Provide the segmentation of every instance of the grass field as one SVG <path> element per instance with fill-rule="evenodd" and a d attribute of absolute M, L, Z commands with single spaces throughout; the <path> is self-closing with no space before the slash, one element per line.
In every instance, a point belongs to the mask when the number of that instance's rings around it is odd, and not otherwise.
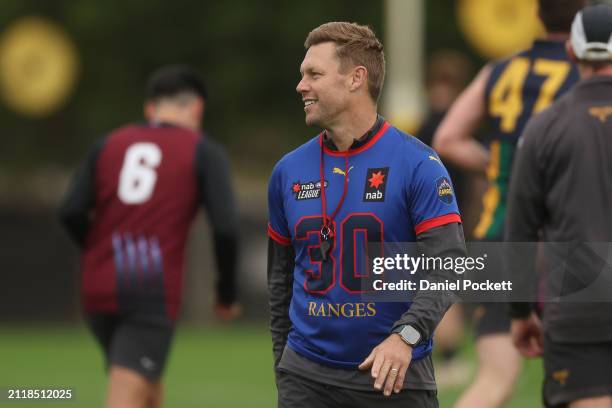
<path fill-rule="evenodd" d="M 273 380 L 270 339 L 265 326 L 248 325 L 244 326 L 211 326 L 194 328 L 181 326 L 177 333 L 166 374 L 166 406 L 174 408 L 207 407 L 222 408 L 245 407 L 262 408 L 275 407 L 275 391 Z M 104 398 L 105 378 L 101 354 L 87 331 L 81 327 L 5 327 L 0 330 L 0 389 L 15 387 L 68 387 L 74 390 L 75 397 L 74 401 L 33 403 L 27 402 L 11 403 L 0 397 L 0 408 L 14 406 L 19 408 L 38 407 L 102 407 Z M 540 387 L 542 376 L 539 361 L 528 361 L 522 374 L 515 397 L 508 406 L 512 408 L 540 407 Z M 461 390 L 455 389 L 439 393 L 440 407 L 451 407 Z M 461 353 L 462 357 L 467 359 L 474 354 L 470 342 L 466 340 L 466 344 Z"/>

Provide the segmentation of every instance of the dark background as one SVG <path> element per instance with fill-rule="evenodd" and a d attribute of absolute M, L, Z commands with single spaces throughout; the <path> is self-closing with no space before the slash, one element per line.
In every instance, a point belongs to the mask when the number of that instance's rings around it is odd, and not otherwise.
<path fill-rule="evenodd" d="M 314 0 L 306 2 L 235 0 L 230 3 L 221 1 L 181 0 L 170 2 L 158 0 L 103 1 L 85 0 L 3 0 L 0 12 L 0 30 L 20 17 L 33 14 L 50 18 L 65 29 L 78 48 L 80 71 L 76 90 L 63 108 L 46 118 L 35 120 L 17 115 L 0 104 L 0 121 L 5 136 L 0 140 L 0 166 L 6 171 L 19 174 L 52 165 L 71 169 L 96 137 L 125 122 L 141 119 L 143 90 L 147 76 L 156 68 L 165 64 L 181 62 L 193 65 L 204 74 L 210 91 L 205 128 L 216 138 L 223 141 L 237 159 L 235 165 L 241 171 L 253 172 L 253 166 L 265 177 L 271 165 L 281 153 L 303 141 L 315 132 L 304 125 L 303 114 L 295 88 L 299 79 L 299 66 L 304 54 L 303 41 L 311 29 L 326 21 L 347 20 L 370 25 L 381 39 L 385 37 L 383 1 L 366 0 L 336 1 Z M 456 25 L 454 2 L 445 0 L 427 0 L 425 53 L 430 54 L 441 48 L 454 48 L 470 53 Z"/>
<path fill-rule="evenodd" d="M 273 164 L 285 153 L 317 132 L 304 126 L 303 110 L 295 88 L 299 78 L 299 66 L 304 54 L 303 41 L 310 30 L 326 21 L 345 20 L 370 25 L 381 39 L 385 39 L 384 2 L 368 0 L 335 1 L 313 0 L 306 2 L 237 0 L 225 1 L 177 0 L 172 2 L 157 0 L 102 1 L 94 0 L 3 0 L 0 10 L 0 32 L 21 17 L 32 15 L 46 17 L 62 27 L 76 45 L 80 67 L 75 90 L 60 109 L 43 118 L 28 118 L 0 103 L 0 257 L 0 319 L 13 321 L 32 320 L 73 320 L 79 318 L 77 252 L 55 222 L 55 208 L 66 187 L 69 177 L 93 141 L 108 131 L 126 122 L 141 120 L 143 91 L 147 76 L 159 66 L 178 62 L 190 64 L 204 73 L 209 89 L 205 126 L 208 133 L 227 147 L 231 156 L 244 226 L 242 268 L 244 301 L 252 306 L 245 307 L 247 317 L 265 316 L 265 183 Z M 454 1 L 426 0 L 425 49 L 426 57 L 439 49 L 450 48 L 467 53 L 477 66 L 482 62 L 470 51 L 457 27 Z M 189 287 L 184 313 L 188 316 L 206 315 L 211 297 L 192 291 L 195 286 L 210 296 L 212 262 L 197 248 L 192 250 L 188 281 L 198 283 Z M 199 236 L 198 244 L 209 248 L 205 224 L 197 224 L 195 235 Z"/>

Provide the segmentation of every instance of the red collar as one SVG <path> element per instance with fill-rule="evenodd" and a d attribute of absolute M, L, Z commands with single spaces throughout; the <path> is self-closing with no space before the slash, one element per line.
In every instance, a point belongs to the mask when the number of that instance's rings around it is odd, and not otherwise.
<path fill-rule="evenodd" d="M 324 152 L 329 155 L 339 157 L 343 157 L 346 155 L 351 156 L 362 152 L 368 149 L 374 145 L 390 127 L 389 123 L 385 121 L 381 127 L 366 143 L 355 149 L 349 149 L 348 151 L 342 152 L 329 149 L 323 142 L 324 132 L 321 132 L 319 136 L 319 144 L 323 146 Z"/>

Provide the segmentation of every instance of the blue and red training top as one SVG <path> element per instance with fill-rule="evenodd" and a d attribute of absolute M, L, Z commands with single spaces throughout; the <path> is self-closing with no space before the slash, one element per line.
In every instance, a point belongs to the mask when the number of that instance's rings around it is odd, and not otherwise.
<path fill-rule="evenodd" d="M 289 312 L 292 326 L 286 344 L 297 353 L 317 363 L 340 368 L 356 368 L 378 344 L 388 337 L 394 324 L 410 307 L 411 302 L 364 302 L 364 289 L 373 278 L 364 265 L 358 252 L 371 247 L 366 243 L 382 243 L 415 242 L 418 235 L 432 228 L 461 221 L 449 175 L 436 153 L 417 139 L 384 122 L 378 131 L 360 146 L 341 153 L 329 148 L 324 132 L 283 157 L 275 166 L 269 182 L 269 218 L 268 235 L 280 245 L 292 245 L 295 252 L 295 267 L 293 273 L 293 292 Z M 327 257 L 321 251 L 321 232 L 326 212 L 334 238 L 328 241 L 331 245 Z M 431 352 L 432 342 L 428 339 L 413 349 L 413 359 L 422 358 Z"/>

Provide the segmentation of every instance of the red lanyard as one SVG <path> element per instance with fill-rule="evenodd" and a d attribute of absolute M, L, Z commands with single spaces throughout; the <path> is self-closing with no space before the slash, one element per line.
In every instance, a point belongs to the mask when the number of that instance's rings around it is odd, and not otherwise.
<path fill-rule="evenodd" d="M 345 161 L 344 180 L 343 193 L 336 208 L 330 217 L 327 216 L 327 208 L 325 188 L 324 165 L 324 149 L 325 133 L 323 133 L 321 137 L 321 146 L 320 167 L 321 197 L 322 209 L 323 225 L 320 232 L 322 240 L 326 241 L 334 237 L 335 234 L 333 230 L 333 222 L 345 199 L 348 189 L 348 173 L 349 169 L 348 154 L 348 149 L 344 155 Z"/>

